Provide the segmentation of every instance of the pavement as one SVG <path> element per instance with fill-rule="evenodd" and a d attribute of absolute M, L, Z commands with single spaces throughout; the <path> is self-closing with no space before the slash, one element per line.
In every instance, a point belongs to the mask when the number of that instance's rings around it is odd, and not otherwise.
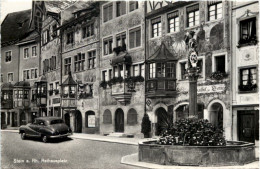
<path fill-rule="evenodd" d="M 94 134 L 77 133 L 73 133 L 73 135 L 69 136 L 70 138 L 75 139 L 80 139 L 96 141 L 102 142 L 106 142 L 122 144 L 133 145 L 138 146 L 139 141 L 145 141 L 152 140 L 152 138 L 140 139 L 142 138 L 129 138 L 117 137 L 105 136 Z M 127 155 L 122 157 L 121 159 L 121 163 L 127 165 L 144 168 L 159 169 L 164 169 L 173 168 L 174 167 L 173 166 L 169 166 L 155 164 L 143 162 L 139 162 L 138 159 L 138 155 L 137 153 L 135 154 Z M 214 167 L 204 167 L 198 166 L 200 167 L 194 166 L 174 166 L 177 169 L 195 168 L 213 168 L 211 169 L 221 168 L 225 169 L 230 168 L 228 169 L 241 168 L 247 169 L 259 168 L 259 146 L 260 145 L 256 146 L 256 161 L 252 163 L 241 166 L 234 166 Z M 17 132 L 18 134 L 18 130 L 3 130 L 1 131 L 12 132 Z"/>

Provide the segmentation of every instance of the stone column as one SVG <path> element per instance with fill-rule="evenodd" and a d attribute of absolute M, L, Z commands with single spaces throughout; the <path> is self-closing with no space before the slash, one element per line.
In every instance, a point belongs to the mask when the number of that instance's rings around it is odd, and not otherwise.
<path fill-rule="evenodd" d="M 13 112 L 10 112 L 10 126 L 13 127 Z"/>
<path fill-rule="evenodd" d="M 189 118 L 198 118 L 198 114 L 197 97 L 197 82 L 198 76 L 197 69 L 196 67 L 192 67 L 188 69 L 189 83 Z"/>

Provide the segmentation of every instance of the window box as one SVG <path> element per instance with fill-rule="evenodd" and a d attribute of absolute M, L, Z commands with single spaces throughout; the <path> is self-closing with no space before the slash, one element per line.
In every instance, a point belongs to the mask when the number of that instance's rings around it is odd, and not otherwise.
<path fill-rule="evenodd" d="M 210 76 L 211 79 L 218 80 L 222 80 L 228 76 L 229 75 L 225 72 L 215 71 L 217 72 L 213 72 Z"/>
<path fill-rule="evenodd" d="M 256 91 L 257 89 L 257 84 L 250 84 L 248 85 L 241 85 L 239 86 L 239 90 L 244 92 L 245 91 Z"/>
<path fill-rule="evenodd" d="M 93 98 L 91 97 L 93 97 L 93 93 L 89 93 L 85 92 L 83 94 L 83 92 L 79 94 L 79 99 Z"/>

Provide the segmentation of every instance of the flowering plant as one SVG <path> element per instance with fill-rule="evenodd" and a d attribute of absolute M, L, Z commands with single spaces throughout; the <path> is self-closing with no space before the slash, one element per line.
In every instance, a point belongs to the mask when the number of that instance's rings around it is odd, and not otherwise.
<path fill-rule="evenodd" d="M 206 120 L 200 119 L 201 120 L 186 119 L 182 119 L 184 120 L 180 120 L 175 123 L 169 128 L 163 131 L 161 136 L 157 142 L 158 144 L 169 145 L 181 145 L 200 146 L 222 146 L 226 145 L 226 141 L 223 135 L 223 130 L 219 129 L 218 129 Z"/>
<path fill-rule="evenodd" d="M 224 72 L 216 71 L 217 72 L 213 72 L 210 77 L 211 79 L 220 80 L 221 80 L 227 77 L 228 75 L 228 74 Z"/>

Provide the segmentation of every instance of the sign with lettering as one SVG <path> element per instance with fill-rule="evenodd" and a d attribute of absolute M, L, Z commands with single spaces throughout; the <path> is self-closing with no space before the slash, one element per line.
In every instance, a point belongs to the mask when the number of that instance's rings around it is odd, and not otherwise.
<path fill-rule="evenodd" d="M 200 93 L 220 93 L 224 91 L 225 91 L 226 87 L 225 84 L 217 84 L 215 85 L 199 86 L 197 87 L 197 91 L 198 95 Z"/>
<path fill-rule="evenodd" d="M 88 127 L 95 127 L 95 115 L 88 115 Z"/>

